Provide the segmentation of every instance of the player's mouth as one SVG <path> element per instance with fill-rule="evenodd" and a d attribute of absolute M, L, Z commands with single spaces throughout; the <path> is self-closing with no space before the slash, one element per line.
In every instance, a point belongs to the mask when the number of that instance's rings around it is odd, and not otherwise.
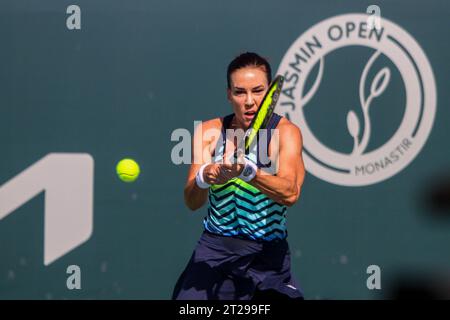
<path fill-rule="evenodd" d="M 251 121 L 256 113 L 256 111 L 248 111 L 244 113 L 244 117 L 246 120 L 250 120 Z"/>

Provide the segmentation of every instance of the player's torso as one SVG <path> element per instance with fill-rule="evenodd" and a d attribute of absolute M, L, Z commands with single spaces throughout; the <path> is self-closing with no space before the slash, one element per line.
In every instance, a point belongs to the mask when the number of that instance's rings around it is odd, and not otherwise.
<path fill-rule="evenodd" d="M 270 241 L 276 239 L 283 239 L 287 236 L 286 223 L 286 206 L 278 203 L 268 197 L 255 187 L 248 183 L 238 178 L 234 178 L 222 185 L 212 185 L 209 190 L 209 195 L 208 214 L 204 221 L 204 225 L 207 230 L 214 233 L 231 236 L 238 236 L 258 240 L 263 240 Z M 226 139 L 225 129 L 230 129 L 230 114 L 227 121 L 226 116 L 223 122 L 226 126 L 220 128 L 222 135 L 212 143 L 213 147 L 212 152 L 212 161 L 216 163 L 222 162 L 224 154 L 231 154 L 236 146 L 236 141 Z M 250 152 L 248 156 L 253 161 L 260 167 L 268 166 L 266 162 L 262 163 L 257 152 Z M 268 129 L 275 129 L 281 119 L 280 116 L 276 115 L 275 120 Z M 267 141 L 267 150 L 269 150 L 272 143 L 270 135 Z"/>

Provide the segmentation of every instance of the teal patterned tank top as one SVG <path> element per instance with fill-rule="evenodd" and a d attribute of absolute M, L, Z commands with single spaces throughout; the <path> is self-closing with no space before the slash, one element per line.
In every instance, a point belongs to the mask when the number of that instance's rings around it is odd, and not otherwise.
<path fill-rule="evenodd" d="M 287 207 L 274 201 L 264 194 L 258 189 L 250 184 L 238 178 L 234 178 L 221 185 L 211 185 L 209 189 L 209 195 L 208 213 L 204 220 L 204 226 L 206 230 L 212 233 L 228 236 L 232 236 L 256 240 L 271 241 L 277 239 L 283 239 L 287 237 L 286 218 L 286 213 Z M 233 114 L 224 117 L 221 138 L 217 143 L 222 143 L 217 153 L 212 155 L 215 163 L 221 161 L 225 149 L 226 139 L 225 131 L 228 127 L 232 119 Z M 282 117 L 274 113 L 267 126 L 268 132 L 267 150 L 271 137 L 271 133 L 270 129 L 274 129 Z M 259 168 L 263 167 L 256 154 L 251 153 L 247 156 L 256 163 Z"/>

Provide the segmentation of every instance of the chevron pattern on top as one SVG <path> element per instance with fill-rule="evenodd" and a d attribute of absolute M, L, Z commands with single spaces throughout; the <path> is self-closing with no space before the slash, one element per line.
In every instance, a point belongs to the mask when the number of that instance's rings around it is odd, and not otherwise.
<path fill-rule="evenodd" d="M 204 221 L 204 226 L 208 231 L 228 236 L 241 236 L 252 239 L 270 241 L 276 239 L 283 239 L 287 236 L 286 221 L 286 213 L 287 207 L 272 200 L 253 186 L 238 178 L 234 178 L 222 185 L 211 185 L 209 192 L 209 201 L 208 214 Z"/>

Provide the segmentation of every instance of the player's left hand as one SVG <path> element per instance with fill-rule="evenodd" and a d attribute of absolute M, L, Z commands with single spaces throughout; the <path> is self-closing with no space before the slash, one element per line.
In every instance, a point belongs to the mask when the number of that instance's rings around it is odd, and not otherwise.
<path fill-rule="evenodd" d="M 238 160 L 233 161 L 229 158 L 228 157 L 224 157 L 224 162 L 220 167 L 220 175 L 227 181 L 240 175 L 244 167 L 244 163 L 243 156 L 244 155 L 240 156 Z"/>

